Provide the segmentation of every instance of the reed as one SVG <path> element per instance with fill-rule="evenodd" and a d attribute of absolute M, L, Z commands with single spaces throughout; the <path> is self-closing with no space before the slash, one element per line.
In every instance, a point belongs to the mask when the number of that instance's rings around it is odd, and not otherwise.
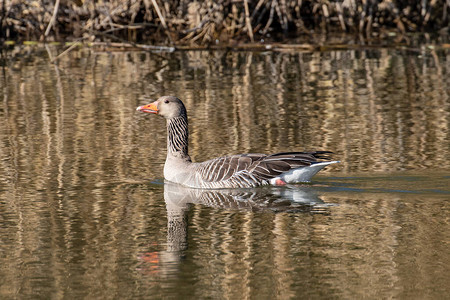
<path fill-rule="evenodd" d="M 449 21 L 450 1 L 366 0 L 313 0 L 309 1 L 295 0 L 213 0 L 198 1 L 178 0 L 135 0 L 121 1 L 67 0 L 43 1 L 3 0 L 0 10 L 2 40 L 37 40 L 41 41 L 84 40 L 92 42 L 104 42 L 139 43 L 178 46 L 183 45 L 232 45 L 240 42 L 267 41 L 284 41 L 290 38 L 302 38 L 307 41 L 317 43 L 317 39 L 311 37 L 317 34 L 343 33 L 357 36 L 362 41 L 386 38 L 394 34 L 401 36 L 408 32 L 448 32 Z"/>

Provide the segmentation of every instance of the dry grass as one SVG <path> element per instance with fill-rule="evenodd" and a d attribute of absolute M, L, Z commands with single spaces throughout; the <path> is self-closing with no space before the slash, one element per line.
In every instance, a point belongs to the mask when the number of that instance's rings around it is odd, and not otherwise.
<path fill-rule="evenodd" d="M 424 0 L 420 1 L 394 0 L 314 0 L 307 1 L 297 0 L 216 0 L 195 1 L 181 0 L 175 1 L 149 0 L 107 1 L 79 0 L 33 1 L 13 0 L 9 1 L 3 0 L 1 10 L 1 29 L 3 40 L 38 40 L 42 41 L 81 40 L 100 42 L 110 41 L 119 42 L 155 44 L 175 46 L 184 45 L 231 45 L 238 42 L 250 42 L 263 40 L 274 41 L 300 37 L 309 42 L 314 34 L 344 33 L 356 35 L 360 40 L 382 39 L 393 32 L 401 35 L 407 32 L 425 31 L 432 32 L 443 31 L 448 33 L 450 5 L 450 1 Z"/>

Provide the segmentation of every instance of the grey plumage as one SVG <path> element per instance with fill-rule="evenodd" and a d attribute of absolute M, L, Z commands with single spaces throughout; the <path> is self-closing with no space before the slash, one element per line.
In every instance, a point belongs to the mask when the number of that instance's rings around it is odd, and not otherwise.
<path fill-rule="evenodd" d="M 197 188 L 247 188 L 270 184 L 278 184 L 279 180 L 283 183 L 288 182 L 307 181 L 322 168 L 338 161 L 328 161 L 332 152 L 326 151 L 302 152 L 287 152 L 272 154 L 241 154 L 216 158 L 200 163 L 193 163 L 188 153 L 188 124 L 186 110 L 183 103 L 177 97 L 165 96 L 150 104 L 138 107 L 139 111 L 159 114 L 167 119 L 167 156 L 164 168 L 164 176 L 167 180 L 187 186 Z"/>

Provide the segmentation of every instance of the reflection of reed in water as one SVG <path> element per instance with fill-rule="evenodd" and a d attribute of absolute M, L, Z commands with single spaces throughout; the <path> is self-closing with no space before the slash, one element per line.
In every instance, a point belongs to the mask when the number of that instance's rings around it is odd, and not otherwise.
<path fill-rule="evenodd" d="M 133 111 L 143 94 L 154 96 L 173 94 L 183 96 L 190 112 L 192 137 L 191 152 L 194 160 L 203 160 L 232 153 L 286 151 L 316 149 L 329 149 L 334 151 L 346 172 L 387 172 L 407 169 L 448 168 L 450 111 L 448 89 L 450 77 L 444 63 L 447 54 L 439 53 L 432 58 L 425 53 L 422 57 L 387 50 L 273 53 L 187 52 L 157 56 L 141 53 L 114 53 L 72 52 L 60 59 L 58 67 L 48 64 L 47 52 L 27 56 L 17 48 L 10 53 L 0 82 L 4 94 L 0 114 L 4 124 L 0 128 L 0 179 L 6 194 L 16 198 L 23 197 L 24 187 L 57 192 L 55 215 L 88 215 L 91 211 L 85 207 L 64 207 L 65 191 L 86 189 L 85 195 L 96 197 L 93 212 L 102 215 L 102 196 L 92 192 L 104 182 L 134 178 L 160 178 L 166 153 L 154 144 L 165 144 L 165 128 L 162 120 L 148 119 L 144 127 Z M 41 217 L 35 212 L 11 206 L 13 216 L 19 210 L 34 228 Z"/>
<path fill-rule="evenodd" d="M 197 161 L 233 153 L 329 149 L 334 151 L 344 170 L 350 172 L 397 171 L 407 169 L 448 168 L 450 111 L 448 89 L 450 78 L 444 64 L 445 54 L 421 57 L 384 50 L 299 53 L 263 53 L 187 52 L 157 56 L 141 53 L 104 53 L 72 52 L 60 59 L 58 68 L 48 64 L 47 52 L 21 59 L 25 55 L 16 48 L 6 62 L 7 68 L 0 75 L 4 97 L 0 114 L 4 121 L 0 131 L 0 176 L 4 182 L 23 181 L 30 185 L 38 184 L 40 188 L 53 185 L 47 178 L 57 178 L 58 188 L 83 185 L 92 186 L 109 178 L 160 177 L 165 153 L 153 145 L 165 143 L 165 129 L 160 120 L 145 120 L 151 124 L 151 133 L 136 120 L 134 108 L 143 94 L 154 96 L 174 94 L 185 98 L 191 117 L 192 157 Z M 143 158 L 151 159 L 152 165 L 143 162 Z"/>
<path fill-rule="evenodd" d="M 60 59 L 57 73 L 44 55 L 32 56 L 13 51 L 0 80 L 4 97 L 0 105 L 0 176 L 2 227 L 6 252 L 14 257 L 4 262 L 5 280 L 15 291 L 26 289 L 18 279 L 26 266 L 31 278 L 41 278 L 43 274 L 52 274 L 62 286 L 69 276 L 76 276 L 67 284 L 70 290 L 102 281 L 105 270 L 91 268 L 98 263 L 112 274 L 118 269 L 117 262 L 124 259 L 125 248 L 136 243 L 133 238 L 143 233 L 162 211 L 144 210 L 150 205 L 157 203 L 159 198 L 151 193 L 134 204 L 129 191 L 105 188 L 105 183 L 133 178 L 160 178 L 166 153 L 156 144 L 165 145 L 165 127 L 162 120 L 149 119 L 141 123 L 134 111 L 143 94 L 154 96 L 169 94 L 181 95 L 192 113 L 192 155 L 199 160 L 231 153 L 288 151 L 300 148 L 333 149 L 347 172 L 387 172 L 407 169 L 448 168 L 449 146 L 449 95 L 450 77 L 444 63 L 448 59 L 447 54 L 438 53 L 437 60 L 386 50 L 300 53 L 179 53 L 158 57 L 140 53 L 100 53 L 74 52 Z M 320 253 L 303 259 L 311 265 L 301 270 L 313 280 L 322 265 L 339 274 L 347 274 L 349 265 L 370 286 L 375 278 L 381 284 L 398 276 L 406 282 L 411 270 L 427 271 L 422 277 L 432 283 L 434 255 L 428 248 L 444 250 L 437 236 L 430 247 L 430 237 L 443 233 L 439 210 L 428 210 L 428 201 L 382 199 L 376 194 L 356 200 L 340 195 L 334 195 L 346 210 L 336 210 L 325 221 L 323 214 L 303 214 L 304 218 L 292 218 L 292 214 L 265 214 L 256 218 L 251 211 L 261 209 L 257 200 L 254 206 L 237 201 L 223 203 L 224 196 L 211 195 L 203 203 L 212 207 L 245 210 L 242 216 L 215 218 L 201 215 L 206 209 L 195 210 L 191 219 L 194 230 L 207 230 L 213 244 L 221 247 L 207 250 L 230 253 L 244 244 L 245 250 L 233 252 L 234 259 L 225 267 L 257 282 L 249 257 L 259 261 L 268 258 L 256 250 L 265 244 L 258 241 L 261 226 L 274 232 L 269 243 L 277 253 L 269 261 L 278 267 L 275 275 L 282 274 L 298 261 L 291 249 L 299 249 L 304 253 Z M 397 271 L 396 255 L 414 248 L 419 252 L 417 262 L 402 262 L 403 273 L 380 275 L 377 266 L 390 259 L 392 273 Z M 272 209 L 277 211 L 287 196 L 268 194 L 261 190 L 261 197 L 272 201 Z M 184 251 L 183 241 L 174 235 L 168 241 L 174 251 Z M 346 277 L 344 292 L 358 289 L 356 277 Z M 116 291 L 121 281 L 111 276 L 104 283 L 108 290 Z M 219 229 L 218 219 L 227 226 L 242 225 L 242 233 Z M 320 205 L 305 206 L 293 203 L 302 209 L 323 210 Z M 374 232 L 380 225 L 369 222 L 377 219 L 385 230 L 377 236 Z M 348 217 L 350 207 L 353 223 L 339 227 Z M 420 212 L 423 221 L 407 219 L 416 212 Z M 343 288 L 342 282 L 329 279 L 335 289 Z M 330 265 L 328 259 L 338 258 L 346 263 Z M 204 257 L 200 264 L 205 268 L 212 268 Z M 48 241 L 53 242 L 51 254 L 47 253 Z M 350 250 L 339 248 L 348 243 L 351 236 Z M 108 256 L 97 257 L 106 247 Z M 298 279 L 287 276 L 285 284 Z M 245 285 L 239 291 L 248 292 Z M 369 273 L 362 266 L 371 267 Z M 252 197 L 251 193 L 240 196 Z M 202 260 L 200 253 L 195 259 Z"/>

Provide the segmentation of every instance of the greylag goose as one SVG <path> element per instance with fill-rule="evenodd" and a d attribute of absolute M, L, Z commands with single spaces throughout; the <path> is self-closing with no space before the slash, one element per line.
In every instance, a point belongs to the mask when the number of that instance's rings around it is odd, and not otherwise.
<path fill-rule="evenodd" d="M 264 185 L 283 185 L 290 183 L 309 182 L 312 176 L 326 166 L 339 161 L 325 161 L 332 152 L 326 151 L 304 152 L 287 152 L 272 154 L 240 154 L 216 158 L 203 162 L 194 163 L 188 153 L 188 126 L 187 113 L 184 105 L 181 100 L 173 96 L 164 96 L 149 104 L 137 107 L 137 111 L 156 114 L 165 118 L 167 123 L 167 155 L 164 167 L 164 178 L 169 181 L 193 188 L 249 188 Z"/>

